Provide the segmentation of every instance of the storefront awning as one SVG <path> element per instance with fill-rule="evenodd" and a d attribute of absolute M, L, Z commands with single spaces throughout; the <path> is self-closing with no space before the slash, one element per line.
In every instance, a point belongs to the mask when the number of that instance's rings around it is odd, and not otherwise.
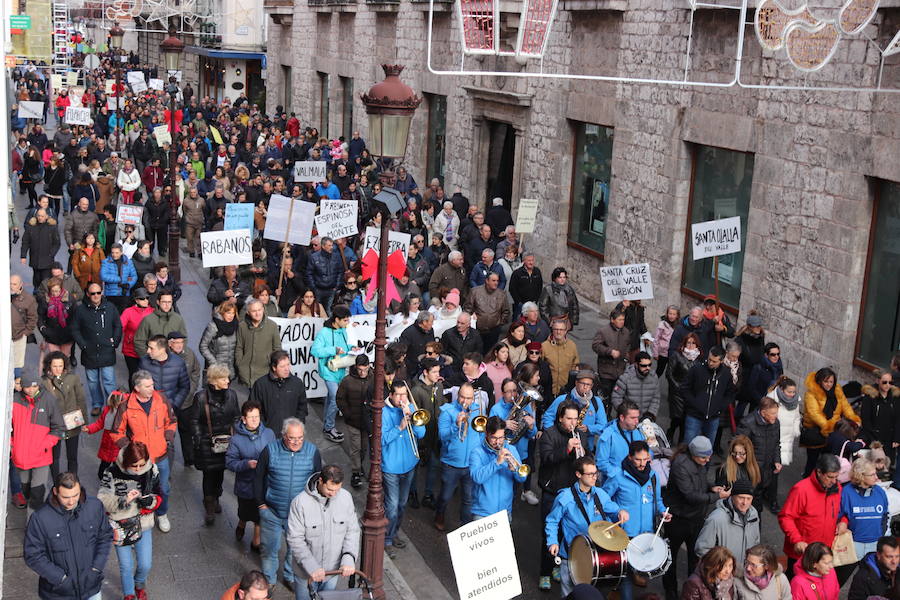
<path fill-rule="evenodd" d="M 253 52 L 230 50 L 221 50 L 195 46 L 186 46 L 185 51 L 189 53 L 212 58 L 248 60 L 257 60 L 261 61 L 261 68 L 266 70 L 266 54 L 261 52 Z"/>

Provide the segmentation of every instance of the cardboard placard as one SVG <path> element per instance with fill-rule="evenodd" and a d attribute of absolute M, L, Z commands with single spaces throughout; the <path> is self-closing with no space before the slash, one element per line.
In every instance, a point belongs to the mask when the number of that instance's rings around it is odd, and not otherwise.
<path fill-rule="evenodd" d="M 126 76 L 126 80 L 128 84 L 134 85 L 136 83 L 145 83 L 145 79 L 143 71 L 129 71 Z"/>
<path fill-rule="evenodd" d="M 201 245 L 203 256 L 203 264 L 204 268 L 232 265 L 240 265 L 253 263 L 251 234 L 249 230 L 243 229 L 241 230 L 201 232 Z"/>
<path fill-rule="evenodd" d="M 139 82 L 135 82 L 131 84 L 132 91 L 137 94 L 137 93 L 141 93 L 147 91 L 148 87 L 144 80 Z"/>
<path fill-rule="evenodd" d="M 518 566 L 507 511 L 502 511 L 474 521 L 446 534 L 460 598 L 477 598 L 481 600 L 509 600 L 520 595 L 522 590 Z"/>
<path fill-rule="evenodd" d="M 358 205 L 357 201 L 321 200 L 320 205 L 320 210 L 315 219 L 317 231 L 320 236 L 338 239 L 358 234 Z"/>
<path fill-rule="evenodd" d="M 327 164 L 325 161 L 299 161 L 294 163 L 293 178 L 294 182 L 311 182 L 318 183 L 326 180 Z"/>
<path fill-rule="evenodd" d="M 28 119 L 30 118 L 43 119 L 43 112 L 44 102 L 23 101 L 18 102 L 18 117 Z"/>
<path fill-rule="evenodd" d="M 74 86 L 78 84 L 79 75 L 77 71 L 70 71 L 66 73 L 66 84 L 69 86 Z"/>
<path fill-rule="evenodd" d="M 535 225 L 538 206 L 538 199 L 528 199 L 522 198 L 519 202 L 517 217 L 515 227 L 517 234 L 533 233 Z"/>
<path fill-rule="evenodd" d="M 623 300 L 647 300 L 653 298 L 653 289 L 649 263 L 641 263 L 616 266 L 601 267 L 600 272 L 605 302 L 617 302 Z"/>
<path fill-rule="evenodd" d="M 120 108 L 124 109 L 126 106 L 125 100 L 119 97 L 111 97 L 107 99 L 107 107 L 109 111 L 114 112 Z"/>
<path fill-rule="evenodd" d="M 52 88 L 58 92 L 63 86 L 62 74 L 51 74 L 51 84 Z"/>
<path fill-rule="evenodd" d="M 402 232 L 390 231 L 388 241 L 388 257 L 397 250 L 402 250 L 405 262 L 408 258 L 408 249 L 411 239 L 410 235 Z M 369 249 L 373 249 L 377 253 L 380 249 L 380 229 L 373 227 L 367 227 L 365 232 L 364 245 L 362 252 L 360 256 L 365 256 Z"/>
<path fill-rule="evenodd" d="M 318 374 L 318 360 L 312 356 L 310 350 L 316 336 L 323 326 L 325 319 L 312 317 L 290 318 L 281 318 L 269 317 L 279 328 L 282 349 L 289 354 L 291 365 L 291 373 L 303 381 L 307 398 L 318 398 L 327 396 L 327 390 L 323 379 Z"/>
<path fill-rule="evenodd" d="M 172 143 L 172 138 L 167 125 L 161 125 L 153 128 L 152 133 L 156 139 L 158 145 L 161 146 L 166 143 Z"/>
<path fill-rule="evenodd" d="M 116 221 L 118 223 L 134 225 L 138 225 L 142 224 L 142 219 L 144 207 L 142 205 L 134 204 L 130 205 L 122 203 L 117 204 Z"/>
<path fill-rule="evenodd" d="M 109 95 L 113 94 L 113 90 L 115 85 L 115 80 L 109 79 L 108 79 L 104 81 L 104 90 L 107 95 Z"/>
<path fill-rule="evenodd" d="M 253 230 L 254 211 L 255 207 L 250 203 L 227 203 L 225 213 L 224 230 L 228 231 L 242 229 Z"/>
<path fill-rule="evenodd" d="M 85 125 L 89 126 L 92 122 L 90 109 L 76 106 L 68 106 L 66 110 L 64 119 L 65 123 L 72 125 Z"/>
<path fill-rule="evenodd" d="M 158 79 L 151 78 L 149 81 L 149 89 L 156 90 L 164 90 L 164 82 L 162 79 Z"/>
<path fill-rule="evenodd" d="M 706 258 L 736 253 L 741 251 L 741 227 L 740 216 L 691 224 L 691 242 L 694 261 Z"/>
<path fill-rule="evenodd" d="M 280 242 L 287 241 L 292 244 L 309 245 L 311 238 L 311 233 L 316 207 L 314 203 L 296 200 L 277 194 L 272 194 L 267 211 L 266 226 L 262 237 Z M 293 202 L 293 210 L 290 209 Z"/>

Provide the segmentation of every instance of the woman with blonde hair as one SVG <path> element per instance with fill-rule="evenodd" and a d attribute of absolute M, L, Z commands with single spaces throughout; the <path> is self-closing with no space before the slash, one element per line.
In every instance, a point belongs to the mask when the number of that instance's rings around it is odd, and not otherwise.
<path fill-rule="evenodd" d="M 866 458 L 859 458 L 852 463 L 849 483 L 842 486 L 840 508 L 838 519 L 846 517 L 847 521 L 846 527 L 852 533 L 854 548 L 858 558 L 861 562 L 869 552 L 875 552 L 878 540 L 887 529 L 889 517 L 887 495 L 884 489 L 878 485 L 878 475 L 874 463 Z M 856 564 L 837 567 L 838 582 L 843 585 L 850 577 L 856 568 Z M 842 529 L 844 524 L 838 524 Z"/>
<path fill-rule="evenodd" d="M 752 441 L 746 435 L 738 435 L 731 439 L 729 447 L 729 453 L 724 464 L 718 469 L 715 481 L 716 485 L 721 485 L 730 489 L 737 480 L 747 481 L 755 491 L 761 480 L 761 473 L 756 459 Z"/>

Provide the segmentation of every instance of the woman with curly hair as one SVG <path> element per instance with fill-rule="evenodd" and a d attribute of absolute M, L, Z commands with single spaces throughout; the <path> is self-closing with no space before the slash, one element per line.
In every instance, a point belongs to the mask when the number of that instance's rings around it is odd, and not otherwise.
<path fill-rule="evenodd" d="M 733 555 L 726 547 L 716 546 L 707 552 L 701 559 L 695 571 L 684 584 L 681 595 L 681 600 L 731 600 L 735 599 L 734 573 L 735 561 Z"/>

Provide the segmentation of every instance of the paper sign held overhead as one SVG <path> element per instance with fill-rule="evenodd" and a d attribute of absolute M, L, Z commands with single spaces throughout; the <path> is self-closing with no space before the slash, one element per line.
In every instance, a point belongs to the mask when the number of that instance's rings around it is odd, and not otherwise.
<path fill-rule="evenodd" d="M 70 86 L 75 86 L 78 82 L 78 71 L 71 71 L 66 73 L 66 84 Z"/>
<path fill-rule="evenodd" d="M 408 248 L 412 237 L 408 234 L 400 232 L 390 231 L 388 238 L 388 254 L 389 256 L 399 249 L 403 254 L 404 261 L 408 260 Z M 380 229 L 373 227 L 367 227 L 365 233 L 364 246 L 361 255 L 362 257 L 371 249 L 378 253 L 380 249 Z"/>
<path fill-rule="evenodd" d="M 136 83 L 145 83 L 144 73 L 140 71 L 128 71 L 127 74 L 127 83 L 132 85 Z"/>
<path fill-rule="evenodd" d="M 70 106 L 66 108 L 66 110 L 64 119 L 65 123 L 72 125 L 91 125 L 92 121 L 91 116 L 91 112 L 89 108 L 85 108 Z"/>
<path fill-rule="evenodd" d="M 142 79 L 142 81 L 132 83 L 131 86 L 133 93 L 141 93 L 147 91 L 148 87 L 146 83 Z"/>
<path fill-rule="evenodd" d="M 149 81 L 149 89 L 156 90 L 164 90 L 164 84 L 163 80 L 159 79 L 153 79 L 152 77 Z"/>
<path fill-rule="evenodd" d="M 691 241 L 693 256 L 693 260 L 697 260 L 740 252 L 742 248 L 740 217 L 732 217 L 723 219 L 691 224 Z"/>
<path fill-rule="evenodd" d="M 158 145 L 161 146 L 164 144 L 172 142 L 171 134 L 168 130 L 168 126 L 164 125 L 153 127 L 153 134 L 156 139 Z"/>
<path fill-rule="evenodd" d="M 520 199 L 515 227 L 517 234 L 533 233 L 535 225 L 538 206 L 538 199 Z"/>
<path fill-rule="evenodd" d="M 43 112 L 44 102 L 23 101 L 18 102 L 18 114 L 19 118 L 23 118 L 30 119 L 28 118 L 43 119 Z"/>
<path fill-rule="evenodd" d="M 62 87 L 63 83 L 62 74 L 51 74 L 51 85 L 53 89 L 58 92 Z"/>
<path fill-rule="evenodd" d="M 203 256 L 203 268 L 233 265 L 241 265 L 253 263 L 251 235 L 249 230 L 242 230 L 201 232 L 201 244 Z"/>
<path fill-rule="evenodd" d="M 605 302 L 617 302 L 623 300 L 646 300 L 654 298 L 649 263 L 641 263 L 616 266 L 601 267 L 600 272 Z"/>
<path fill-rule="evenodd" d="M 322 329 L 324 322 L 322 318 L 304 317 L 300 318 L 270 318 L 278 326 L 282 349 L 289 354 L 291 365 L 291 373 L 302 380 L 305 388 L 307 398 L 318 398 L 327 396 L 327 390 L 324 382 L 318 372 L 318 360 L 310 353 L 311 347 L 318 332 Z"/>
<path fill-rule="evenodd" d="M 358 209 L 358 202 L 351 201 L 321 200 L 320 205 L 320 211 L 315 220 L 317 231 L 320 236 L 337 239 L 358 234 L 358 223 L 357 219 Z"/>
<path fill-rule="evenodd" d="M 143 206 L 135 204 L 131 205 L 121 203 L 117 204 L 116 221 L 118 223 L 136 225 L 142 224 Z"/>
<path fill-rule="evenodd" d="M 225 213 L 224 230 L 228 231 L 242 229 L 253 230 L 254 205 L 250 203 L 227 203 Z"/>
<path fill-rule="evenodd" d="M 326 161 L 299 161 L 294 163 L 293 178 L 295 182 L 321 182 L 326 180 Z"/>
<path fill-rule="evenodd" d="M 311 237 L 311 233 L 316 207 L 314 203 L 291 199 L 281 195 L 273 194 L 270 199 L 267 215 L 266 224 L 263 237 L 280 242 L 287 241 L 292 244 L 309 245 Z"/>
<path fill-rule="evenodd" d="M 507 511 L 505 510 L 475 521 L 446 534 L 458 589 L 458 597 L 464 599 L 493 600 L 509 600 L 523 593 Z"/>

